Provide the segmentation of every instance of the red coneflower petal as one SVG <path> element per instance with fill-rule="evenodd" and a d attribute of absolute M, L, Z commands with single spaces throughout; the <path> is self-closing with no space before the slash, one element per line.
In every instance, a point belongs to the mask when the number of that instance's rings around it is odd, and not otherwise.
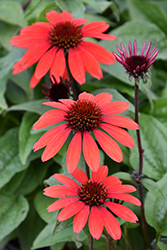
<path fill-rule="evenodd" d="M 43 114 L 33 126 L 33 129 L 41 129 L 52 125 L 60 122 L 63 121 L 64 116 L 66 113 L 64 111 L 60 110 L 56 109 L 58 110 L 53 109 L 55 110 L 50 110 Z"/>
<path fill-rule="evenodd" d="M 112 159 L 117 162 L 121 162 L 123 159 L 122 151 L 121 150 L 118 144 L 108 135 L 101 131 L 97 129 L 95 130 L 94 131 L 95 136 L 101 147 L 108 156 Z"/>
<path fill-rule="evenodd" d="M 80 169 L 76 168 L 71 174 L 78 182 L 83 183 L 88 181 L 88 178 L 85 172 L 84 172 Z"/>
<path fill-rule="evenodd" d="M 41 159 L 43 162 L 48 160 L 50 159 L 57 154 L 57 152 L 61 149 L 68 137 L 71 131 L 71 129 L 67 128 L 63 131 L 58 136 L 54 136 L 47 145 L 42 155 Z"/>
<path fill-rule="evenodd" d="M 47 103 L 42 103 L 42 105 L 46 105 L 49 106 L 62 110 L 67 111 L 68 109 L 68 107 L 62 103 L 58 102 L 45 102 Z"/>
<path fill-rule="evenodd" d="M 57 218 L 59 221 L 63 221 L 70 218 L 71 217 L 76 214 L 81 210 L 82 210 L 85 205 L 83 202 L 77 202 L 73 204 L 71 204 L 63 209 L 59 214 Z"/>
<path fill-rule="evenodd" d="M 108 191 L 108 193 L 126 193 L 135 192 L 136 190 L 137 189 L 133 186 L 129 185 L 119 185 L 121 186 L 117 186 L 113 187 L 115 186 L 109 188 Z"/>
<path fill-rule="evenodd" d="M 67 107 L 75 103 L 77 101 L 70 99 L 59 99 L 59 101 L 67 106 Z"/>
<path fill-rule="evenodd" d="M 84 131 L 83 138 L 83 152 L 85 160 L 88 165 L 92 171 L 97 171 L 100 165 L 100 153 L 97 145 L 92 137 L 89 133 L 90 132 Z"/>
<path fill-rule="evenodd" d="M 62 14 L 60 14 L 57 12 L 53 10 L 51 11 L 46 13 L 46 16 L 47 20 L 53 24 L 56 24 L 57 22 L 61 22 L 63 19 L 61 15 Z"/>
<path fill-rule="evenodd" d="M 128 208 L 120 204 L 115 203 L 107 201 L 105 201 L 104 204 L 115 214 L 121 218 L 127 221 L 136 223 L 138 220 L 137 216 Z"/>
<path fill-rule="evenodd" d="M 93 101 L 101 108 L 102 108 L 110 103 L 112 99 L 112 95 L 108 93 L 99 93 L 101 94 L 97 94 L 94 98 Z"/>
<path fill-rule="evenodd" d="M 127 131 L 121 128 L 110 124 L 106 124 L 102 123 L 100 126 L 109 134 L 115 139 L 123 145 L 127 147 L 132 148 L 136 145 L 135 144 L 132 137 L 130 135 Z"/>
<path fill-rule="evenodd" d="M 101 214 L 97 207 L 96 206 L 92 206 L 90 213 L 88 224 L 90 232 L 93 238 L 97 239 L 97 241 L 100 237 L 103 231 L 103 220 L 101 216 Z"/>
<path fill-rule="evenodd" d="M 83 37 L 84 37 L 88 36 L 84 34 L 87 32 L 96 32 L 100 34 L 101 33 L 105 31 L 109 28 L 109 27 L 108 23 L 107 25 L 105 21 L 97 21 L 89 23 L 82 27 L 82 31 Z"/>
<path fill-rule="evenodd" d="M 113 102 L 108 104 L 104 107 L 102 107 L 103 114 L 104 112 L 107 115 L 114 115 L 119 114 L 125 111 L 129 108 L 130 104 L 126 102 L 122 101 L 115 101 Z"/>
<path fill-rule="evenodd" d="M 81 153 L 81 132 L 77 132 L 73 137 L 68 147 L 66 161 L 68 173 L 69 171 L 70 173 L 74 171 L 77 166 L 78 165 Z"/>
<path fill-rule="evenodd" d="M 17 47 L 24 48 L 28 48 L 36 44 L 37 43 L 43 42 L 46 41 L 46 37 L 41 34 L 41 35 L 36 36 L 36 34 L 34 34 L 32 38 L 32 36 L 30 37 L 29 37 L 26 35 L 18 35 L 14 37 L 11 38 L 10 44 Z"/>
<path fill-rule="evenodd" d="M 76 188 L 76 189 L 80 187 L 79 185 L 70 178 L 61 174 L 54 174 L 53 177 L 58 181 L 67 186 L 74 188 Z"/>
<path fill-rule="evenodd" d="M 79 53 L 84 66 L 85 70 L 88 72 L 94 77 L 98 79 L 101 79 L 103 75 L 102 72 L 101 68 L 100 68 L 99 64 L 93 55 L 86 50 L 80 46 L 78 45 L 76 49 L 78 53 Z"/>
<path fill-rule="evenodd" d="M 20 35 L 24 35 L 26 34 L 28 35 L 32 33 L 33 35 L 35 31 L 36 34 L 37 33 L 45 35 L 46 35 L 48 38 L 49 34 L 48 32 L 53 25 L 48 23 L 48 26 L 42 25 L 38 25 L 38 23 L 35 23 L 35 25 L 33 24 L 29 26 L 27 26 L 21 29 L 20 34 Z"/>
<path fill-rule="evenodd" d="M 110 123 L 113 125 L 118 126 L 124 128 L 136 130 L 139 129 L 139 125 L 137 123 L 130 119 L 126 117 L 120 116 L 105 116 L 107 117 L 103 117 L 101 118 L 103 122 Z"/>
<path fill-rule="evenodd" d="M 22 59 L 20 60 L 16 63 L 13 65 L 12 69 L 14 69 L 13 73 L 14 75 L 19 73 L 25 70 L 23 66 L 22 65 Z"/>
<path fill-rule="evenodd" d="M 70 197 L 68 198 L 63 198 L 59 200 L 58 200 L 53 203 L 47 208 L 48 212 L 52 212 L 57 210 L 62 209 L 62 208 L 67 206 L 78 201 L 79 199 L 79 197 Z"/>
<path fill-rule="evenodd" d="M 62 48 L 60 48 L 56 53 L 54 57 L 54 59 L 50 69 L 50 76 L 54 75 L 54 78 L 55 76 L 57 82 L 61 81 L 60 80 L 60 76 L 63 76 L 65 69 L 66 65 L 64 53 L 64 49 Z"/>
<path fill-rule="evenodd" d="M 72 20 L 72 23 L 77 26 L 80 26 L 86 23 L 87 21 L 88 23 L 88 19 L 76 18 Z"/>
<path fill-rule="evenodd" d="M 121 185 L 122 183 L 118 177 L 114 176 L 108 176 L 103 182 L 103 183 L 106 187 L 108 189 L 113 186 Z"/>
<path fill-rule="evenodd" d="M 61 17 L 66 21 L 73 20 L 72 14 L 70 13 L 66 10 L 65 10 L 61 13 Z"/>
<path fill-rule="evenodd" d="M 91 94 L 86 92 L 82 92 L 81 95 L 80 93 L 78 99 L 81 100 L 94 100 L 94 95 Z"/>
<path fill-rule="evenodd" d="M 101 214 L 102 219 L 103 217 L 104 225 L 105 227 L 110 236 L 115 240 L 117 240 L 121 238 L 121 229 L 119 224 L 115 217 L 111 214 L 108 210 L 101 206 L 99 206 L 99 210 Z"/>
<path fill-rule="evenodd" d="M 69 66 L 71 73 L 75 79 L 79 84 L 83 84 L 85 81 L 85 71 L 84 66 L 82 62 L 81 58 L 79 54 L 75 49 L 71 48 L 69 49 L 68 60 Z"/>
<path fill-rule="evenodd" d="M 98 168 L 97 172 L 93 172 L 92 170 L 92 179 L 94 180 L 98 180 L 96 181 L 101 182 L 105 180 L 108 174 L 108 167 L 104 165 L 100 165 L 99 170 Z"/>
<path fill-rule="evenodd" d="M 54 198 L 60 198 L 70 196 L 77 196 L 77 190 L 73 188 L 68 187 L 61 185 L 54 185 L 56 186 L 51 186 L 44 189 L 44 195 Z"/>
<path fill-rule="evenodd" d="M 40 82 L 41 78 L 39 79 L 36 78 L 35 73 L 36 72 L 34 72 L 31 79 L 30 84 L 30 88 L 35 88 L 38 83 Z"/>
<path fill-rule="evenodd" d="M 52 48 L 43 55 L 39 61 L 39 63 L 38 63 L 35 71 L 35 75 L 37 79 L 41 78 L 42 77 L 47 73 L 51 66 L 56 53 L 57 49 L 58 48 L 54 47 Z"/>
<path fill-rule="evenodd" d="M 108 194 L 107 197 L 110 198 L 118 199 L 123 201 L 128 202 L 135 205 L 140 206 L 141 204 L 141 202 L 135 197 L 131 195 L 127 194 L 111 193 L 112 194 Z"/>
<path fill-rule="evenodd" d="M 85 205 L 75 216 L 73 222 L 73 229 L 75 233 L 79 233 L 82 230 L 86 223 L 88 218 L 90 207 L 87 205 Z"/>
<path fill-rule="evenodd" d="M 98 62 L 105 64 L 112 64 L 116 61 L 115 56 L 111 53 L 109 52 L 104 48 L 99 45 L 92 42 L 90 42 L 84 41 L 79 44 L 86 50 L 93 55 Z"/>

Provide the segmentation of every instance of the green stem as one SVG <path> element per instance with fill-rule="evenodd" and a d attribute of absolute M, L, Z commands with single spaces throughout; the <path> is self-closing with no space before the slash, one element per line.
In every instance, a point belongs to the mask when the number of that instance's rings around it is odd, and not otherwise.
<path fill-rule="evenodd" d="M 158 250 L 159 249 L 158 244 L 161 238 L 161 236 L 162 235 L 158 234 L 156 240 L 156 249 L 154 250 Z"/>
<path fill-rule="evenodd" d="M 89 248 L 89 250 L 93 250 L 93 238 L 91 234 L 90 235 Z"/>

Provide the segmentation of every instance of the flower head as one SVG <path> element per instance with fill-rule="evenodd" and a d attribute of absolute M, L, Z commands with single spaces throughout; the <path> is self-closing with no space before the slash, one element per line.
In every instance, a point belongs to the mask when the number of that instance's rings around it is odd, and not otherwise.
<path fill-rule="evenodd" d="M 51 101 L 58 101 L 60 99 L 68 99 L 70 94 L 70 92 L 69 88 L 70 88 L 72 84 L 72 80 L 68 85 L 67 79 L 65 80 L 65 84 L 60 76 L 60 80 L 58 83 L 53 75 L 52 78 L 52 80 L 50 77 L 51 87 L 52 88 L 47 87 L 46 85 L 42 84 L 43 86 L 49 93 L 46 92 L 42 90 L 43 94 L 47 95 L 46 96 L 45 99 L 49 99 Z"/>
<path fill-rule="evenodd" d="M 71 133 L 73 137 L 68 147 L 66 161 L 67 159 L 67 168 L 69 172 L 73 172 L 77 166 L 81 155 L 81 148 L 83 148 L 83 154 L 86 162 L 93 171 L 97 171 L 100 164 L 100 153 L 97 145 L 93 137 L 95 137 L 101 147 L 106 153 L 110 157 L 117 162 L 121 162 L 123 157 L 120 147 L 112 137 L 124 145 L 130 148 L 133 148 L 135 144 L 132 138 L 127 131 L 121 128 L 134 129 L 138 129 L 139 127 L 137 123 L 128 118 L 120 116 L 114 116 L 121 113 L 128 109 L 129 103 L 121 101 L 117 101 L 111 102 L 112 98 L 112 95 L 108 93 L 102 93 L 95 96 L 94 95 L 84 92 L 79 95 L 79 99 L 76 101 L 69 99 L 60 99 L 59 102 L 48 102 L 42 104 L 57 108 L 46 112 L 39 119 L 33 126 L 33 129 L 41 129 L 51 125 L 58 125 L 45 133 L 35 144 L 33 148 L 35 151 L 46 146 L 42 156 L 42 161 L 50 160 L 61 148 L 67 139 L 70 133 Z M 63 122 L 63 125 L 58 123 Z"/>
<path fill-rule="evenodd" d="M 144 42 L 140 55 L 137 55 L 137 43 L 135 39 L 133 47 L 133 49 L 130 41 L 129 42 L 129 56 L 123 44 L 122 42 L 121 45 L 122 51 L 117 45 L 117 49 L 120 55 L 120 56 L 113 52 L 118 62 L 122 64 L 125 68 L 130 77 L 133 77 L 139 79 L 140 77 L 144 79 L 146 78 L 150 66 L 155 62 L 157 54 L 158 54 L 159 50 L 159 49 L 156 51 L 155 52 L 156 48 L 155 46 L 150 52 L 151 44 L 152 43 L 151 40 L 146 50 L 145 55 L 144 53 L 146 42 Z"/>
<path fill-rule="evenodd" d="M 113 176 L 107 176 L 108 172 L 108 167 L 101 164 L 97 172 L 92 172 L 92 178 L 88 180 L 87 176 L 83 171 L 79 169 L 75 169 L 72 175 L 80 184 L 80 185 L 75 182 L 71 179 L 63 175 L 59 174 L 55 174 L 54 178 L 65 185 L 61 185 L 51 186 L 44 189 L 44 195 L 54 198 L 60 198 L 48 207 L 48 212 L 52 212 L 57 210 L 62 209 L 57 218 L 59 221 L 63 221 L 75 215 L 73 222 L 73 229 L 75 233 L 79 233 L 82 230 L 88 220 L 89 229 L 93 238 L 99 239 L 103 231 L 103 227 L 105 227 L 110 236 L 115 240 L 120 239 L 121 235 L 121 231 L 120 226 L 117 220 L 114 215 L 115 215 L 127 221 L 131 222 L 136 223 L 138 220 L 137 216 L 128 208 L 118 202 L 118 200 L 125 201 L 133 204 L 139 206 L 141 205 L 140 201 L 136 198 L 126 193 L 135 192 L 137 189 L 130 185 L 122 185 L 122 183 L 117 177 Z M 116 202 L 114 202 L 116 198 Z"/>
<path fill-rule="evenodd" d="M 104 21 L 94 22 L 84 25 L 89 20 L 80 18 L 73 18 L 71 14 L 65 10 L 60 14 L 53 10 L 45 14 L 49 23 L 42 22 L 38 22 L 26 27 L 22 28 L 19 35 L 12 38 L 10 43 L 15 46 L 28 49 L 21 60 L 16 63 L 13 67 L 13 74 L 16 74 L 26 69 L 32 65 L 38 62 L 37 66 L 30 83 L 30 87 L 35 87 L 46 73 L 50 70 L 50 76 L 54 75 L 57 81 L 59 81 L 59 77 L 64 77 L 67 73 L 65 55 L 68 55 L 68 61 L 70 72 L 77 82 L 81 84 L 85 83 L 85 71 L 89 72 L 94 77 L 98 79 L 102 78 L 102 72 L 99 63 L 112 64 L 115 62 L 115 56 L 102 47 L 92 42 L 84 41 L 85 37 L 92 37 L 100 39 L 115 40 L 117 37 L 102 33 L 107 30 L 109 26 Z"/>

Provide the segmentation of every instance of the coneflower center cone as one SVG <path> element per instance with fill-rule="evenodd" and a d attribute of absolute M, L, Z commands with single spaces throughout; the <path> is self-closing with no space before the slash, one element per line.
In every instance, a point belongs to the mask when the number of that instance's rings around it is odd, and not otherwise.
<path fill-rule="evenodd" d="M 96 181 L 92 180 L 88 180 L 87 182 L 82 184 L 82 185 L 78 190 L 78 194 L 80 198 L 80 200 L 84 202 L 86 204 L 92 206 L 96 205 L 97 206 L 104 203 L 105 200 L 107 195 L 107 191 L 105 185 L 103 183 Z"/>
<path fill-rule="evenodd" d="M 132 56 L 125 59 L 127 60 L 125 61 L 128 66 L 130 66 L 131 70 L 131 72 L 138 70 L 140 71 L 142 68 L 142 72 L 146 66 L 148 62 L 149 61 L 145 59 L 147 58 L 143 56 Z"/>
<path fill-rule="evenodd" d="M 57 46 L 60 48 L 62 48 L 67 49 L 71 47 L 74 48 L 81 40 L 82 36 L 81 29 L 71 22 L 69 21 L 63 21 L 65 22 L 60 22 L 54 25 L 50 33 L 50 39 L 53 45 L 53 46 Z"/>
<path fill-rule="evenodd" d="M 80 131 L 82 132 L 86 131 L 91 132 L 94 128 L 98 127 L 98 126 L 101 122 L 102 113 L 98 106 L 94 103 L 90 101 L 84 100 L 79 100 L 70 106 L 68 111 L 66 111 L 67 113 L 67 115 L 65 115 L 65 119 L 68 123 L 68 126 L 72 128 L 72 130 L 76 131 Z"/>

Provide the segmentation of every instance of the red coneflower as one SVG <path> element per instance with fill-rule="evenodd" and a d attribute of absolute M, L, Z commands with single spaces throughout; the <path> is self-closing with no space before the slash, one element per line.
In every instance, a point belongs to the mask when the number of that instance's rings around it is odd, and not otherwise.
<path fill-rule="evenodd" d="M 136 198 L 126 193 L 128 193 L 136 191 L 136 188 L 130 185 L 122 185 L 122 183 L 117 177 L 113 176 L 108 176 L 108 167 L 101 164 L 97 172 L 92 172 L 92 178 L 88 180 L 87 176 L 83 171 L 79 169 L 75 169 L 72 175 L 81 185 L 78 184 L 71 179 L 63 175 L 59 174 L 55 174 L 54 177 L 55 179 L 64 184 L 65 185 L 57 185 L 48 187 L 44 189 L 44 195 L 54 198 L 60 198 L 48 207 L 48 212 L 52 212 L 57 210 L 62 209 L 57 218 L 59 221 L 63 221 L 75 215 L 73 222 L 73 229 L 75 233 L 79 233 L 82 230 L 88 220 L 89 231 L 93 238 L 99 239 L 103 231 L 103 227 L 105 227 L 110 236 L 115 240 L 120 239 L 121 235 L 121 229 L 119 224 L 117 220 L 114 215 L 115 215 L 127 221 L 131 222 L 136 223 L 138 220 L 137 216 L 128 208 L 119 203 L 115 203 L 114 199 L 128 202 L 133 204 L 139 206 L 141 205 L 140 201 Z"/>
<path fill-rule="evenodd" d="M 22 28 L 19 35 L 12 38 L 10 43 L 15 46 L 28 49 L 21 60 L 16 63 L 13 67 L 13 74 L 16 74 L 26 69 L 35 63 L 38 62 L 35 72 L 32 77 L 30 84 L 32 88 L 36 86 L 44 75 L 50 70 L 50 76 L 54 75 L 57 81 L 59 81 L 59 77 L 67 73 L 66 70 L 66 64 L 65 55 L 68 54 L 68 63 L 71 74 L 77 82 L 81 84 L 85 83 L 85 71 L 89 72 L 94 77 L 98 79 L 102 78 L 102 72 L 99 63 L 112 64 L 116 61 L 114 56 L 104 48 L 92 42 L 84 41 L 85 37 L 92 37 L 100 39 L 114 40 L 117 38 L 111 35 L 104 34 L 102 33 L 108 29 L 109 25 L 102 21 L 89 23 L 84 26 L 83 25 L 89 20 L 80 18 L 73 18 L 71 14 L 65 10 L 60 14 L 53 10 L 45 14 L 50 23 L 38 22 L 27 27 Z"/>
<path fill-rule="evenodd" d="M 122 42 L 121 45 L 122 50 L 117 46 L 116 46 L 120 56 L 113 52 L 114 55 L 119 63 L 121 63 L 125 68 L 130 77 L 133 77 L 139 79 L 140 77 L 144 79 L 146 78 L 148 71 L 149 67 L 155 62 L 157 54 L 158 54 L 159 50 L 159 48 L 155 53 L 156 47 L 155 47 L 150 51 L 152 41 L 151 43 L 151 40 L 146 50 L 145 55 L 144 53 L 146 42 L 144 42 L 140 55 L 137 55 L 137 43 L 135 39 L 132 49 L 132 47 L 130 40 L 129 43 L 129 56 Z"/>
<path fill-rule="evenodd" d="M 91 135 L 95 136 L 98 142 L 107 155 L 117 162 L 121 162 L 123 157 L 122 152 L 119 146 L 112 137 L 124 145 L 130 148 L 133 148 L 135 144 L 132 138 L 127 131 L 121 128 L 134 129 L 139 129 L 138 124 L 128 118 L 120 116 L 114 116 L 121 113 L 128 109 L 129 103 L 122 101 L 115 101 L 111 103 L 112 95 L 108 93 L 102 93 L 95 96 L 94 95 L 84 92 L 79 95 L 79 99 L 76 101 L 69 99 L 60 99 L 59 102 L 48 102 L 42 104 L 57 108 L 46 112 L 39 119 L 33 126 L 33 129 L 41 129 L 51 125 L 58 124 L 59 125 L 46 132 L 36 143 L 33 147 L 34 151 L 38 150 L 46 146 L 42 156 L 42 161 L 50 160 L 61 148 L 67 139 L 70 133 L 72 132 L 73 137 L 69 145 L 67 152 L 67 168 L 69 172 L 73 172 L 77 166 L 81 155 L 81 148 L 83 148 L 83 154 L 86 162 L 93 171 L 97 171 L 100 163 L 100 155 L 98 147 Z M 63 124 L 59 124 L 57 123 L 63 122 Z"/>

